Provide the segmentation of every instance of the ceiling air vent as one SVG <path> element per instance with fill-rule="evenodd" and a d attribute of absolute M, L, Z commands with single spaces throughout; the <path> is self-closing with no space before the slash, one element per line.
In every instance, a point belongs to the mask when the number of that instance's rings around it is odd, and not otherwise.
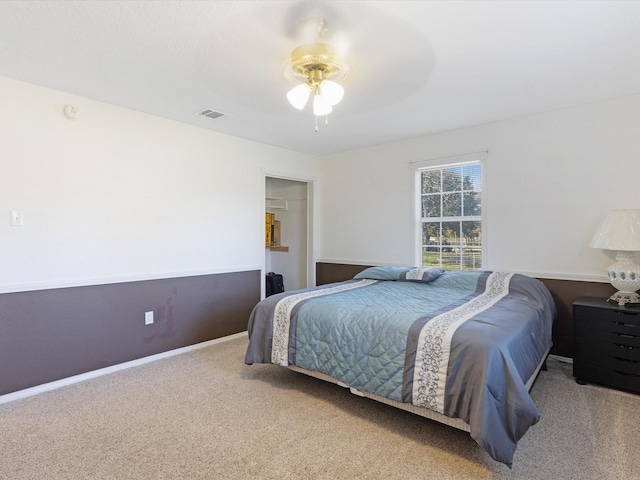
<path fill-rule="evenodd" d="M 199 112 L 198 113 L 199 115 L 208 117 L 214 119 L 216 119 L 225 116 L 225 114 L 211 109 L 206 109 Z"/>

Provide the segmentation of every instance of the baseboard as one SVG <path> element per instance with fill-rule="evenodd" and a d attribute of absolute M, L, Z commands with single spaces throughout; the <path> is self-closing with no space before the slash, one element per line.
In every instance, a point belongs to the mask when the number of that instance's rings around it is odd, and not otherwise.
<path fill-rule="evenodd" d="M 223 337 L 180 348 L 119 364 L 78 375 L 14 392 L 0 396 L 0 404 L 7 403 L 32 396 L 66 386 L 97 377 L 148 363 L 199 349 L 239 338 L 246 337 L 247 332 L 245 331 Z M 565 363 L 574 363 L 571 358 L 555 355 L 549 355 L 549 357 Z"/>
<path fill-rule="evenodd" d="M 17 400 L 25 398 L 76 383 L 119 371 L 188 352 L 202 348 L 247 336 L 247 332 L 245 331 L 223 337 L 179 348 L 157 354 L 111 366 L 62 379 L 0 396 L 0 404 L 8 403 Z"/>
<path fill-rule="evenodd" d="M 549 357 L 550 358 L 554 359 L 560 362 L 569 364 L 573 364 L 573 359 L 568 357 L 550 354 Z"/>

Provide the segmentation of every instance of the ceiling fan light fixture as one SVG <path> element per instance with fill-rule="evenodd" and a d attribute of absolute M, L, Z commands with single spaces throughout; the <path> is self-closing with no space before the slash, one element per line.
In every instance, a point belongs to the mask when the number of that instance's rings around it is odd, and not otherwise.
<path fill-rule="evenodd" d="M 301 45 L 294 49 L 291 53 L 286 74 L 303 82 L 292 89 L 286 94 L 291 105 L 300 110 L 304 108 L 310 95 L 313 94 L 313 112 L 315 116 L 325 116 L 332 112 L 332 107 L 340 102 L 344 95 L 344 88 L 337 82 L 346 77 L 349 68 L 342 60 L 333 46 L 320 42 L 320 37 L 326 32 L 326 21 L 320 18 L 308 19 L 305 24 L 307 28 L 318 26 L 312 29 L 316 34 L 315 42 Z"/>
<path fill-rule="evenodd" d="M 324 79 L 320 84 L 320 89 L 327 102 L 331 105 L 337 105 L 342 99 L 344 95 L 344 88 L 337 83 L 328 79 Z"/>
<path fill-rule="evenodd" d="M 311 86 L 307 83 L 302 83 L 292 89 L 287 93 L 287 97 L 291 105 L 298 110 L 302 110 L 306 104 L 310 95 L 311 91 Z"/>
<path fill-rule="evenodd" d="M 325 96 L 320 93 L 317 93 L 314 95 L 313 112 L 315 116 L 322 116 L 327 115 L 332 112 L 332 107 L 325 97 Z"/>

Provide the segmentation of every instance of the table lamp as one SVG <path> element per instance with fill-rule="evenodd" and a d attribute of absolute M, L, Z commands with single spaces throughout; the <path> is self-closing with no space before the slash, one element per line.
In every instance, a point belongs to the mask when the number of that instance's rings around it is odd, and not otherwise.
<path fill-rule="evenodd" d="M 640 296 L 636 292 L 640 287 L 640 266 L 635 263 L 635 252 L 640 250 L 640 209 L 628 209 L 624 210 L 614 210 L 609 212 L 601 223 L 589 246 L 595 248 L 618 251 L 615 258 L 616 262 L 609 266 L 607 270 L 609 281 L 618 291 L 610 297 L 608 301 L 617 302 L 620 306 L 629 303 L 640 303 Z"/>

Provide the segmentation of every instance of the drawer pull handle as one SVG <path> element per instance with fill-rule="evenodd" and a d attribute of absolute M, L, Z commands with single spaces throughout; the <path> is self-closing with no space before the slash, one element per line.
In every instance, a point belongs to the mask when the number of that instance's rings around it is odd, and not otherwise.
<path fill-rule="evenodd" d="M 620 375 L 627 376 L 635 377 L 639 377 L 639 375 L 631 373 L 626 372 L 622 372 L 615 370 L 614 371 L 614 372 Z"/>
<path fill-rule="evenodd" d="M 617 336 L 619 337 L 631 339 L 639 339 L 640 337 L 640 336 L 633 335 L 627 334 L 618 333 Z"/>
<path fill-rule="evenodd" d="M 634 360 L 625 358 L 617 357 L 614 356 L 613 358 L 618 361 L 626 362 L 635 364 L 640 362 L 639 360 Z"/>
<path fill-rule="evenodd" d="M 622 322 L 615 322 L 616 325 L 625 327 L 630 328 L 640 328 L 640 325 L 633 324 Z"/>
<path fill-rule="evenodd" d="M 615 310 L 613 312 L 620 315 L 636 315 L 640 314 L 640 310 L 631 311 Z"/>

